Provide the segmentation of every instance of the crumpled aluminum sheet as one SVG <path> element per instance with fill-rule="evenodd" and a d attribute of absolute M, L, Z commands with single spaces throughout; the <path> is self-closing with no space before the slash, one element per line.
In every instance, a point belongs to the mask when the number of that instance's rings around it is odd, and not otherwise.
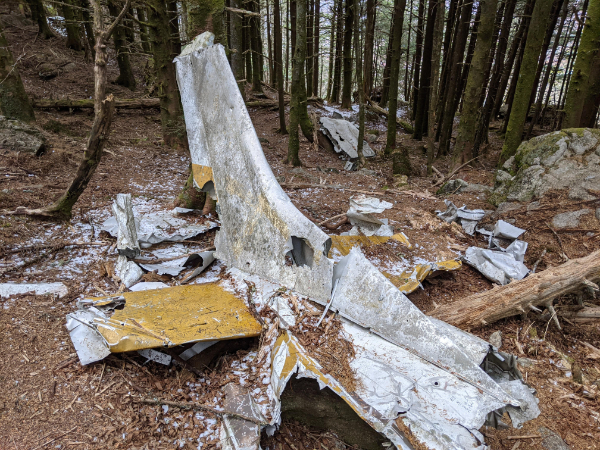
<path fill-rule="evenodd" d="M 177 75 L 185 116 L 190 150 L 193 164 L 203 163 L 212 169 L 215 189 L 219 204 L 221 227 L 215 239 L 216 256 L 230 267 L 236 267 L 249 273 L 255 273 L 316 299 L 326 300 L 330 295 L 333 262 L 326 257 L 331 242 L 327 235 L 296 209 L 277 181 L 266 159 L 222 46 L 217 44 L 176 58 Z M 309 255 L 304 264 L 285 265 L 286 255 L 290 253 Z"/>
<path fill-rule="evenodd" d="M 529 269 L 511 253 L 499 251 L 495 251 L 476 247 L 469 247 L 466 251 L 463 260 L 468 264 L 475 268 L 490 280 L 501 285 L 506 285 L 512 280 L 521 280 L 529 273 Z"/>
<path fill-rule="evenodd" d="M 220 436 L 221 443 L 224 450 L 256 450 L 260 440 L 260 425 L 257 423 L 265 423 L 266 419 L 262 416 L 251 395 L 240 386 L 233 383 L 229 383 L 223 389 L 225 394 L 225 398 L 223 404 L 224 410 L 246 417 L 253 418 L 254 422 L 237 417 L 225 414 L 221 425 Z"/>
<path fill-rule="evenodd" d="M 331 310 L 337 311 L 344 317 L 370 330 L 380 336 L 454 376 L 478 387 L 501 402 L 518 405 L 516 401 L 509 396 L 476 364 L 445 335 L 439 332 L 437 328 L 421 311 L 366 259 L 359 249 L 355 248 L 347 256 L 338 263 L 334 269 L 334 281 L 337 285 L 332 299 Z"/>
<path fill-rule="evenodd" d="M 104 314 L 95 308 L 90 308 L 85 310 L 81 309 L 67 315 L 66 327 L 81 364 L 86 365 L 103 359 L 111 353 L 101 336 L 95 330 L 92 325 L 95 318 Z"/>
<path fill-rule="evenodd" d="M 350 197 L 350 205 L 346 215 L 353 227 L 350 231 L 341 235 L 353 235 L 378 236 L 393 236 L 394 232 L 393 228 L 388 223 L 388 219 L 378 219 L 371 214 L 377 214 L 393 207 L 392 203 L 380 200 L 380 199 L 363 195 Z"/>
<path fill-rule="evenodd" d="M 198 235 L 219 226 L 216 222 L 209 221 L 204 224 L 199 224 L 188 221 L 178 217 L 178 212 L 174 210 L 147 214 L 135 218 L 137 229 L 137 235 L 141 248 L 147 248 L 154 244 L 162 242 L 180 242 Z M 115 217 L 112 216 L 102 223 L 102 230 L 106 231 L 114 237 L 118 237 L 118 223 Z"/>
<path fill-rule="evenodd" d="M 512 426 L 515 428 L 522 428 L 523 424 L 538 417 L 541 412 L 538 405 L 539 401 L 534 395 L 535 389 L 531 388 L 519 380 L 511 380 L 511 381 L 499 383 L 503 389 L 516 399 L 519 399 L 524 406 L 520 408 L 515 408 L 511 406 L 506 406 L 506 410 L 511 418 Z"/>
<path fill-rule="evenodd" d="M 119 254 L 131 258 L 139 257 L 141 251 L 137 235 L 137 229 L 133 213 L 131 201 L 131 194 L 118 194 L 112 206 L 112 210 L 117 223 L 117 249 Z"/>
<path fill-rule="evenodd" d="M 447 211 L 436 211 L 437 216 L 448 223 L 459 222 L 467 234 L 472 235 L 474 234 L 476 225 L 485 215 L 485 211 L 481 209 L 471 210 L 467 209 L 465 204 L 461 208 L 457 208 L 453 202 L 446 199 L 444 201 L 447 207 Z"/>
<path fill-rule="evenodd" d="M 55 282 L 53 283 L 0 283 L 0 297 L 5 298 L 14 295 L 32 293 L 36 295 L 56 294 L 60 298 L 64 297 L 68 292 L 67 286 L 61 282 Z"/>
<path fill-rule="evenodd" d="M 506 239 L 517 239 L 522 234 L 526 231 L 502 220 L 498 220 L 494 228 L 493 232 L 493 236 Z"/>
<path fill-rule="evenodd" d="M 335 119 L 327 117 L 321 117 L 319 120 L 321 124 L 321 129 L 325 135 L 329 138 L 333 145 L 334 149 L 337 153 L 343 152 L 348 157 L 353 159 L 358 158 L 357 148 L 359 129 L 349 121 L 342 119 Z M 371 157 L 375 156 L 375 152 L 371 149 L 366 141 L 363 141 L 363 153 L 365 157 Z"/>
<path fill-rule="evenodd" d="M 200 263 L 199 265 L 188 278 L 191 278 L 199 274 L 207 268 L 215 259 L 213 251 L 207 251 L 187 256 L 174 260 L 156 264 L 140 263 L 141 267 L 150 272 L 156 271 L 156 273 L 160 275 L 167 274 L 173 276 L 177 276 L 193 261 L 198 258 L 200 258 Z"/>
<path fill-rule="evenodd" d="M 124 285 L 128 288 L 135 284 L 138 280 L 142 277 L 143 273 L 142 269 L 134 262 L 128 260 L 124 255 L 119 255 L 117 259 L 117 263 L 115 265 L 115 270 Z"/>

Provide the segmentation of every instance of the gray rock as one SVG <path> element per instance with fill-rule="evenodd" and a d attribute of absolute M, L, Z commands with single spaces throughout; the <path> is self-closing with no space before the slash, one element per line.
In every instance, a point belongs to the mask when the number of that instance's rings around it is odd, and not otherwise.
<path fill-rule="evenodd" d="M 582 209 L 582 210 L 563 213 L 557 215 L 553 218 L 552 223 L 555 228 L 574 228 L 578 226 L 580 222 L 581 217 L 588 214 L 592 212 L 591 210 L 587 209 Z"/>
<path fill-rule="evenodd" d="M 595 215 L 596 219 L 600 220 L 600 207 L 596 209 Z"/>
<path fill-rule="evenodd" d="M 501 348 L 502 344 L 502 333 L 500 330 L 493 332 L 488 341 L 490 344 L 498 349 Z"/>
<path fill-rule="evenodd" d="M 45 80 L 48 80 L 54 78 L 58 75 L 58 70 L 57 66 L 51 63 L 42 63 L 38 68 L 38 73 L 39 77 Z"/>
<path fill-rule="evenodd" d="M 377 141 L 378 137 L 378 136 L 371 134 L 366 134 L 365 136 L 365 140 L 370 143 Z"/>
<path fill-rule="evenodd" d="M 61 70 L 66 73 L 71 72 L 77 69 L 77 65 L 75 63 L 71 62 L 70 62 L 63 66 L 62 66 Z"/>
<path fill-rule="evenodd" d="M 332 118 L 335 119 L 339 119 L 343 120 L 344 118 L 339 112 L 335 111 L 332 114 Z"/>
<path fill-rule="evenodd" d="M 518 203 L 514 202 L 504 202 L 497 206 L 496 215 L 499 216 L 504 214 L 513 210 L 519 209 L 522 206 Z"/>
<path fill-rule="evenodd" d="M 487 192 L 492 190 L 492 187 L 486 185 L 478 184 L 468 184 L 463 190 L 462 188 L 462 192 L 469 193 L 482 193 Z"/>
<path fill-rule="evenodd" d="M 378 173 L 374 170 L 369 169 L 365 168 L 362 168 L 357 172 L 363 175 L 372 176 L 376 176 L 377 174 Z"/>
<path fill-rule="evenodd" d="M 30 153 L 35 153 L 37 156 L 43 153 L 45 149 L 45 139 L 42 133 L 36 128 L 23 122 L 16 120 L 8 120 L 4 116 L 0 116 L 0 148 L 5 149 Z"/>
<path fill-rule="evenodd" d="M 541 443 L 544 448 L 548 450 L 570 450 L 570 447 L 564 442 L 560 436 L 553 431 L 545 427 L 540 427 L 538 430 L 543 439 Z"/>
<path fill-rule="evenodd" d="M 527 205 L 527 210 L 528 212 L 537 210 L 538 209 L 541 207 L 541 203 L 538 201 L 534 201 Z"/>
<path fill-rule="evenodd" d="M 437 192 L 437 194 L 448 194 L 459 193 L 469 186 L 467 182 L 461 179 L 455 179 L 449 181 L 442 186 Z"/>
<path fill-rule="evenodd" d="M 534 138 L 521 144 L 514 158 L 509 159 L 503 167 L 507 171 L 498 171 L 496 175 L 496 183 L 490 200 L 495 204 L 505 201 L 515 201 L 528 202 L 533 198 L 541 198 L 550 190 L 567 190 L 569 198 L 577 200 L 590 200 L 594 198 L 587 189 L 596 189 L 600 181 L 600 130 L 580 128 L 557 131 Z"/>

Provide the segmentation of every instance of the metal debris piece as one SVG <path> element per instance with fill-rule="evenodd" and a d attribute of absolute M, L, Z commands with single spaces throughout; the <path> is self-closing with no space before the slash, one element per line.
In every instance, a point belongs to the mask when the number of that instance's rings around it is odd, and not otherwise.
<path fill-rule="evenodd" d="M 176 58 L 177 76 L 185 115 L 189 146 L 193 165 L 211 168 L 220 214 L 221 227 L 215 239 L 216 257 L 230 267 L 235 267 L 246 272 L 260 275 L 310 297 L 324 300 L 330 296 L 333 262 L 326 257 L 330 242 L 326 234 L 296 209 L 277 181 L 265 157 L 222 45 L 217 44 Z M 199 186 L 206 180 L 196 181 Z"/>
<path fill-rule="evenodd" d="M 5 298 L 16 295 L 31 293 L 35 295 L 55 294 L 60 298 L 64 297 L 68 292 L 67 286 L 61 282 L 55 282 L 53 283 L 0 283 L 0 297 Z"/>
<path fill-rule="evenodd" d="M 345 317 L 427 361 L 463 380 L 476 386 L 504 403 L 515 403 L 515 401 L 505 394 L 494 381 L 485 374 L 478 365 L 473 363 L 455 344 L 437 330 L 435 325 L 405 296 L 366 259 L 359 249 L 354 249 L 334 267 L 334 281 L 339 280 L 330 309 L 338 312 Z"/>
<path fill-rule="evenodd" d="M 208 348 L 215 344 L 219 340 L 210 340 L 198 342 L 191 347 L 180 354 L 179 357 L 185 361 L 200 353 L 207 348 Z"/>
<path fill-rule="evenodd" d="M 522 428 L 523 424 L 538 417 L 541 412 L 538 405 L 539 401 L 534 395 L 535 389 L 529 387 L 520 380 L 514 380 L 500 383 L 503 389 L 513 397 L 519 400 L 524 407 L 516 408 L 509 405 L 506 408 L 514 428 Z"/>
<path fill-rule="evenodd" d="M 528 247 L 528 243 L 524 241 L 519 240 L 515 240 L 503 251 L 513 255 L 516 260 L 522 262 L 524 261 L 524 256 Z"/>
<path fill-rule="evenodd" d="M 180 218 L 179 213 L 175 210 L 147 214 L 136 218 L 137 228 L 137 235 L 139 243 L 142 248 L 147 248 L 154 244 L 162 242 L 181 242 L 187 239 L 194 237 L 218 226 L 217 222 L 207 221 L 203 224 L 196 223 Z M 114 237 L 118 237 L 118 224 L 115 216 L 112 216 L 102 223 L 102 230 L 106 231 Z"/>
<path fill-rule="evenodd" d="M 407 294 L 414 292 L 417 288 L 422 287 L 421 283 L 431 274 L 438 271 L 452 271 L 460 269 L 463 263 L 459 260 L 453 259 L 421 264 L 417 264 L 414 268 L 403 271 L 399 276 L 385 271 L 382 272 L 384 276 L 392 282 L 402 293 Z"/>
<path fill-rule="evenodd" d="M 143 273 L 142 269 L 134 262 L 128 260 L 124 255 L 119 255 L 117 259 L 117 263 L 115 265 L 115 270 L 124 285 L 128 288 L 134 284 L 142 277 Z"/>
<path fill-rule="evenodd" d="M 161 282 L 141 282 L 129 287 L 130 291 L 136 292 L 140 291 L 166 288 L 170 287 L 166 284 Z"/>
<path fill-rule="evenodd" d="M 254 421 L 245 420 L 239 417 L 224 414 L 220 434 L 221 442 L 223 450 L 255 450 L 259 448 L 260 436 L 260 427 L 259 423 L 266 423 L 266 419 L 263 417 L 249 392 L 237 384 L 229 383 L 223 389 L 225 396 L 223 404 L 224 410 L 229 411 L 235 414 L 253 419 Z"/>
<path fill-rule="evenodd" d="M 493 236 L 506 239 L 516 239 L 525 232 L 525 230 L 512 225 L 502 220 L 498 220 L 494 228 L 493 232 Z"/>
<path fill-rule="evenodd" d="M 332 242 L 328 257 L 332 257 L 338 251 L 342 256 L 346 256 L 354 246 L 362 248 L 385 243 L 391 239 L 399 242 L 405 245 L 410 249 L 412 246 L 405 234 L 401 232 L 390 236 L 376 236 L 354 235 L 334 235 L 330 236 Z"/>
<path fill-rule="evenodd" d="M 271 309 L 275 311 L 280 320 L 280 324 L 283 329 L 287 329 L 296 325 L 296 317 L 294 313 L 291 308 L 287 299 L 280 296 L 275 296 L 272 300 L 270 304 Z"/>
<path fill-rule="evenodd" d="M 81 364 L 86 365 L 103 359 L 111 353 L 102 338 L 93 328 L 92 324 L 95 318 L 103 314 L 94 308 L 86 310 L 78 310 L 67 315 L 66 327 Z"/>
<path fill-rule="evenodd" d="M 364 195 L 359 195 L 350 198 L 350 205 L 346 215 L 353 227 L 347 235 L 359 235 L 363 234 L 366 236 L 391 236 L 394 234 L 393 229 L 388 223 L 388 219 L 379 219 L 371 214 L 381 213 L 385 210 L 393 207 L 392 203 L 387 202 L 373 197 L 368 197 Z"/>
<path fill-rule="evenodd" d="M 138 353 L 146 358 L 147 360 L 152 361 L 168 366 L 171 364 L 172 357 L 164 353 L 151 349 L 144 349 L 142 350 L 138 350 Z"/>
<path fill-rule="evenodd" d="M 247 308 L 243 300 L 235 296 L 214 282 L 200 285 L 186 286 L 178 286 L 164 289 L 122 293 L 122 297 L 111 297 L 87 300 L 80 303 L 83 309 L 67 315 L 68 319 L 77 320 L 87 326 L 87 333 L 84 337 L 78 337 L 78 341 L 103 342 L 102 352 L 84 352 L 86 361 L 100 360 L 107 355 L 106 351 L 115 353 L 129 351 L 163 347 L 171 347 L 193 342 L 252 337 L 259 335 L 262 327 Z M 125 298 L 125 303 L 123 309 L 115 309 L 115 301 L 120 298 Z M 78 345 L 71 334 L 74 345 L 79 354 Z"/>
<path fill-rule="evenodd" d="M 319 120 L 321 124 L 321 130 L 331 142 L 336 153 L 343 153 L 348 157 L 353 159 L 358 158 L 357 148 L 358 142 L 358 128 L 348 121 L 343 119 L 336 119 L 322 116 Z M 375 156 L 375 152 L 371 149 L 366 141 L 363 141 L 363 153 L 365 157 L 371 157 Z"/>
<path fill-rule="evenodd" d="M 194 271 L 190 278 L 199 274 L 207 268 L 214 260 L 214 254 L 212 251 L 208 251 L 194 254 L 170 261 L 154 264 L 140 263 L 140 266 L 146 270 L 151 272 L 156 271 L 156 273 L 160 275 L 167 274 L 173 276 L 177 276 L 187 267 L 198 264 L 198 266 Z"/>
<path fill-rule="evenodd" d="M 465 204 L 461 208 L 457 208 L 453 202 L 446 199 L 444 201 L 447 207 L 446 211 L 442 212 L 440 211 L 436 211 L 437 216 L 448 223 L 457 222 L 461 225 L 467 234 L 472 235 L 474 234 L 476 225 L 485 215 L 485 211 L 481 209 L 471 210 L 467 209 Z"/>
<path fill-rule="evenodd" d="M 477 247 L 469 247 L 466 251 L 463 260 L 468 264 L 480 271 L 484 276 L 494 282 L 502 285 L 506 285 L 512 280 L 521 280 L 529 273 L 529 269 L 511 253 L 490 250 Z"/>
<path fill-rule="evenodd" d="M 117 194 L 116 198 L 112 206 L 112 210 L 117 224 L 117 249 L 119 254 L 131 258 L 137 258 L 140 254 L 140 248 L 137 235 L 137 229 L 133 213 L 131 201 L 131 194 Z"/>

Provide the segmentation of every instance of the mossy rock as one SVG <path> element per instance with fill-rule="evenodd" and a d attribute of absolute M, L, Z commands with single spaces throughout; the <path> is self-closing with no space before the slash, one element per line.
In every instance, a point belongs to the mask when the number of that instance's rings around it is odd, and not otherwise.
<path fill-rule="evenodd" d="M 581 128 L 561 130 L 537 137 L 522 143 L 514 156 L 509 159 L 496 174 L 494 190 L 488 201 L 496 205 L 504 201 L 514 201 L 527 202 L 535 198 L 540 198 L 549 190 L 568 190 L 568 198 L 575 200 L 588 200 L 593 198 L 587 189 L 597 189 L 600 184 L 600 130 L 594 129 Z"/>
<path fill-rule="evenodd" d="M 8 120 L 4 116 L 0 116 L 0 148 L 5 149 L 30 153 L 34 153 L 38 155 L 42 154 L 45 150 L 45 139 L 43 135 L 38 129 L 19 120 Z"/>

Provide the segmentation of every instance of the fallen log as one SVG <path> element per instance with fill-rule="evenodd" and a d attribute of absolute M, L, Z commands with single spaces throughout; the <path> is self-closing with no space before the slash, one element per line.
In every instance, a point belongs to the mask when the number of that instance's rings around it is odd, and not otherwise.
<path fill-rule="evenodd" d="M 539 310 L 538 306 L 545 306 L 554 314 L 552 303 L 554 299 L 562 295 L 583 290 L 585 288 L 599 289 L 595 283 L 600 279 L 600 251 L 597 251 L 583 258 L 572 259 L 563 264 L 529 276 L 522 280 L 513 282 L 504 286 L 497 286 L 490 290 L 473 295 L 451 304 L 442 306 L 431 312 L 432 316 L 464 329 L 476 328 L 512 316 L 522 314 L 530 310 Z"/>
<path fill-rule="evenodd" d="M 55 100 L 49 99 L 32 99 L 32 106 L 37 109 L 90 109 L 94 108 L 94 99 L 59 99 Z M 141 99 L 116 99 L 114 103 L 117 109 L 135 109 L 156 108 L 160 108 L 160 100 L 157 98 L 143 98 Z"/>
<path fill-rule="evenodd" d="M 558 312 L 559 316 L 568 319 L 573 322 L 585 322 L 600 321 L 600 307 L 585 307 L 576 311 L 571 310 L 563 311 Z"/>
<path fill-rule="evenodd" d="M 369 101 L 366 105 L 365 105 L 367 109 L 372 111 L 378 114 L 384 115 L 384 116 L 388 117 L 389 113 L 385 110 L 377 105 Z M 412 126 L 409 122 L 399 119 L 401 118 L 396 118 L 397 124 L 406 132 L 410 134 L 414 131 Z"/>
<path fill-rule="evenodd" d="M 278 109 L 279 107 L 278 100 L 251 100 L 246 102 L 246 107 L 262 107 Z M 307 103 L 310 104 L 322 103 L 324 101 L 321 99 L 316 97 L 312 97 L 307 99 Z M 284 98 L 284 105 L 288 105 L 290 101 L 289 97 Z"/>

